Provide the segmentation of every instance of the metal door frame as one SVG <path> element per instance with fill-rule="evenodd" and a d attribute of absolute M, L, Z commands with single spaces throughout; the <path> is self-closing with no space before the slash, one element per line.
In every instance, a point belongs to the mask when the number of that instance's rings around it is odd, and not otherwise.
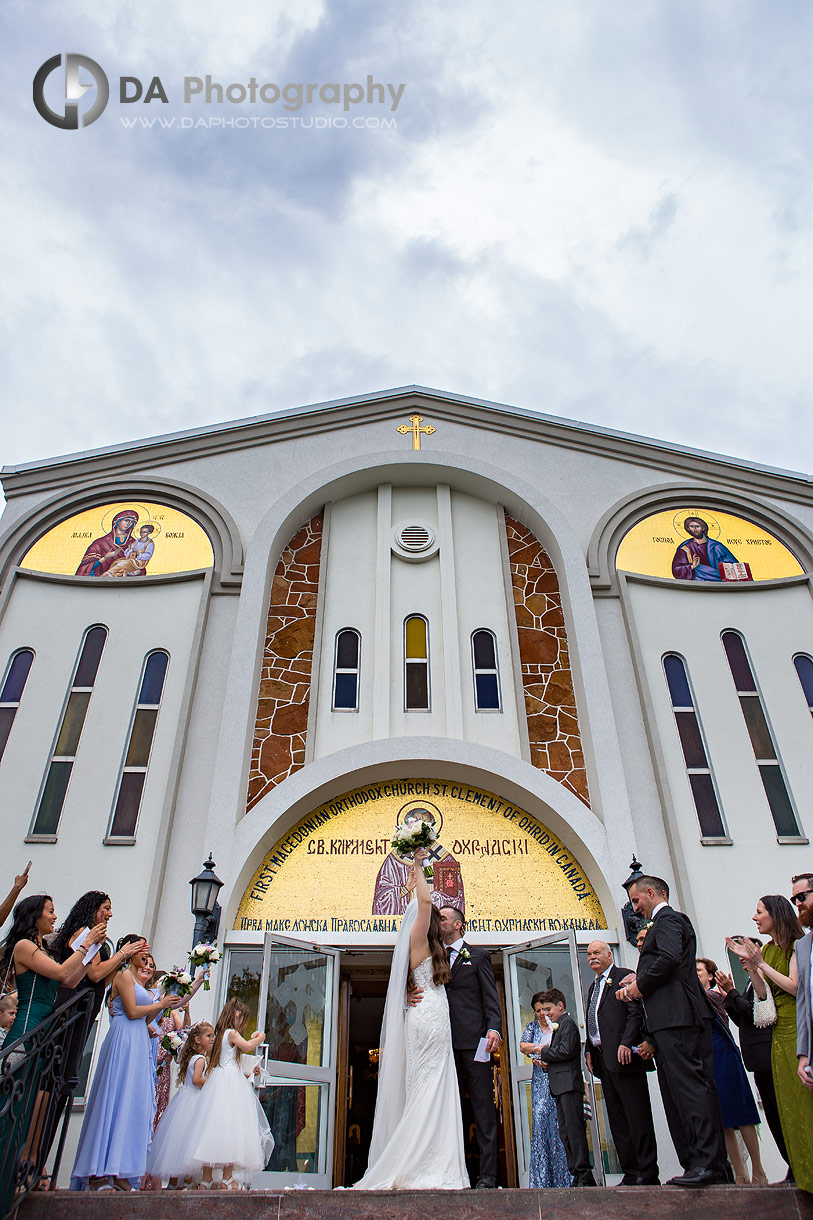
<path fill-rule="evenodd" d="M 533 1066 L 519 1051 L 519 1040 L 515 1032 L 515 974 L 512 968 L 512 959 L 518 954 L 532 949 L 559 944 L 568 945 L 576 1009 L 574 1014 L 583 1043 L 586 1035 L 586 1023 L 578 957 L 578 947 L 575 929 L 568 929 L 503 949 L 503 961 L 507 1016 L 509 1024 L 508 1036 L 510 1056 L 515 1122 L 523 1122 L 526 1109 L 525 1085 L 532 1079 Z M 581 1066 L 590 1105 L 590 1127 L 594 1161 L 593 1172 L 599 1185 L 604 1185 L 605 1179 L 598 1115 L 598 1106 L 592 1076 Z M 521 1185 L 528 1187 L 529 1167 L 525 1162 L 525 1138 L 517 1138 L 516 1143 Z"/>
<path fill-rule="evenodd" d="M 325 1137 L 320 1153 L 320 1171 L 301 1175 L 290 1171 L 261 1171 L 253 1176 L 253 1183 L 258 1189 L 277 1188 L 298 1184 L 320 1189 L 332 1189 L 337 1089 L 338 1004 L 341 957 L 344 951 L 340 946 L 322 944 L 268 931 L 263 939 L 263 961 L 258 1002 L 257 1029 L 265 1029 L 271 954 L 275 947 L 290 948 L 324 955 L 331 964 L 332 973 L 326 990 L 324 1029 L 328 1053 L 325 1067 L 269 1060 L 267 1044 L 261 1044 L 260 1050 L 265 1050 L 264 1062 L 275 1083 L 293 1086 L 315 1084 L 326 1085 L 321 1100 L 320 1126 L 324 1122 Z"/>

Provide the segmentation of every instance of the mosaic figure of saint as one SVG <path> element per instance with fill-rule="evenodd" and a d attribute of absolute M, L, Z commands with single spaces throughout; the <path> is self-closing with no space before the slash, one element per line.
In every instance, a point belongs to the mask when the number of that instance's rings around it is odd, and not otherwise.
<path fill-rule="evenodd" d="M 394 852 L 390 852 L 382 864 L 376 879 L 372 909 L 372 915 L 403 915 L 411 899 L 414 886 L 411 861 L 401 860 Z M 433 867 L 432 902 L 437 907 L 452 906 L 465 913 L 464 889 L 460 863 L 436 841 L 430 851 L 427 863 Z M 438 826 L 438 819 L 426 806 L 415 805 L 400 817 L 400 823 L 408 826 L 423 820 Z"/>
<path fill-rule="evenodd" d="M 739 562 L 730 550 L 718 540 L 709 538 L 708 533 L 709 527 L 707 522 L 700 517 L 690 516 L 684 520 L 684 528 L 690 537 L 679 545 L 672 560 L 672 576 L 679 580 L 722 581 L 718 564 Z"/>
<path fill-rule="evenodd" d="M 114 563 L 124 558 L 126 550 L 134 543 L 133 532 L 140 516 L 135 509 L 127 508 L 118 512 L 114 515 L 109 533 L 91 542 L 86 551 L 76 571 L 75 575 L 100 577 L 105 575 Z M 139 574 L 144 575 L 143 568 Z"/>

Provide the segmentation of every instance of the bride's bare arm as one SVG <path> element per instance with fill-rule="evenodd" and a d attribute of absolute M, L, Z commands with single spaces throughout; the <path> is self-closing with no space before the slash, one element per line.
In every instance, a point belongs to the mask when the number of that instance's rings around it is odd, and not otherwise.
<path fill-rule="evenodd" d="M 410 934 L 410 964 L 413 968 L 429 954 L 428 935 L 432 907 L 430 890 L 424 872 L 424 861 L 428 854 L 422 849 L 417 849 L 414 856 L 413 871 L 415 883 L 415 894 L 418 905 L 417 915 Z"/>

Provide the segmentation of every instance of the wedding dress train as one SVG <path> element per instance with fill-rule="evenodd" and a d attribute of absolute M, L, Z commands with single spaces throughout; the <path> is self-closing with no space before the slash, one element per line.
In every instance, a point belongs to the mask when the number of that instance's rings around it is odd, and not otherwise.
<path fill-rule="evenodd" d="M 416 905 L 414 899 L 403 919 L 394 956 L 383 1025 L 377 1102 L 368 1168 L 354 1189 L 469 1189 L 470 1183 L 465 1165 L 461 1108 L 451 1037 L 448 1002 L 445 986 L 434 985 L 431 956 L 420 963 L 413 972 L 414 982 L 425 992 L 420 1003 L 403 1010 L 407 971 L 404 967 L 404 941 L 408 968 L 409 932 L 414 921 Z"/>

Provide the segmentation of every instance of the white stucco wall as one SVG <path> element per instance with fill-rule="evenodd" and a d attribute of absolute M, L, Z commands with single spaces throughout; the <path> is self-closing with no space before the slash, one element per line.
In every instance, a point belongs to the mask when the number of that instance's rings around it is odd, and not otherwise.
<path fill-rule="evenodd" d="M 15 580 L 0 626 L 0 657 L 27 645 L 36 655 L 0 768 L 0 808 L 3 812 L 3 836 L 9 876 L 33 859 L 29 892 L 48 891 L 53 895 L 58 915 L 63 917 L 80 893 L 92 888 L 108 891 L 113 899 L 116 935 L 144 928 L 163 820 L 169 816 L 168 804 L 173 755 L 183 730 L 182 712 L 204 582 L 202 578 L 130 589 L 58 583 L 20 576 Z M 89 626 L 103 624 L 108 632 L 54 843 L 26 842 L 83 636 Z M 104 845 L 146 653 L 164 648 L 170 655 L 134 845 Z"/>
<path fill-rule="evenodd" d="M 699 943 L 705 955 L 724 960 L 724 935 L 748 932 L 757 899 L 764 893 L 790 894 L 790 876 L 811 868 L 811 847 L 805 843 L 779 843 L 720 636 L 725 629 L 739 630 L 747 643 L 753 670 L 786 773 L 803 835 L 813 824 L 813 794 L 810 787 L 810 760 L 813 749 L 813 721 L 792 662 L 795 652 L 813 649 L 813 607 L 808 583 L 759 588 L 695 590 L 629 579 L 626 588 L 639 650 L 637 659 L 645 689 L 645 702 L 662 763 L 661 772 L 668 790 L 666 816 L 685 862 L 686 882 L 693 901 Z M 674 651 L 683 657 L 689 674 L 732 846 L 703 845 L 662 666 L 662 656 Z"/>

